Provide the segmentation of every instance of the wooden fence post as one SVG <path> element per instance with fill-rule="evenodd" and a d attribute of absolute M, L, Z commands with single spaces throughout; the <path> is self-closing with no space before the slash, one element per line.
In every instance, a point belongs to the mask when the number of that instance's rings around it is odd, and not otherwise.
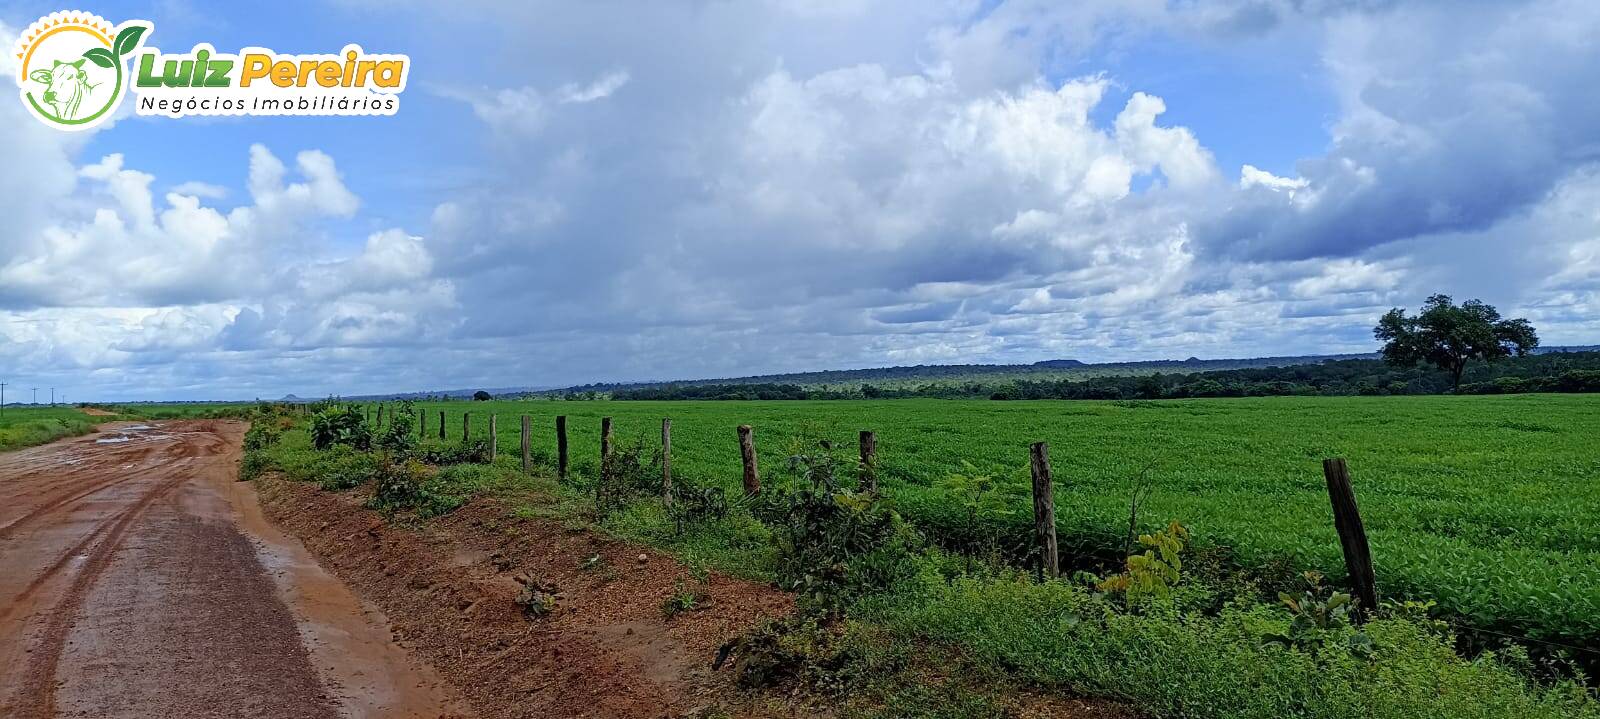
<path fill-rule="evenodd" d="M 1336 529 L 1338 533 L 1353 591 L 1360 604 L 1358 612 L 1369 613 L 1376 609 L 1375 575 L 1370 550 L 1363 523 L 1360 516 L 1346 462 L 1342 457 L 1323 460 L 1323 468 L 1333 511 Z"/>
<path fill-rule="evenodd" d="M 488 418 L 489 455 L 489 461 L 492 463 L 497 455 L 498 444 L 497 439 L 497 414 L 491 413 Z"/>
<path fill-rule="evenodd" d="M 464 412 L 463 414 L 462 433 L 462 443 L 464 444 L 468 442 L 470 438 L 470 412 Z"/>
<path fill-rule="evenodd" d="M 521 461 L 522 471 L 525 473 L 529 472 L 531 464 L 531 418 L 525 414 L 521 418 Z"/>
<path fill-rule="evenodd" d="M 1039 552 L 1041 572 L 1045 577 L 1054 578 L 1059 576 L 1059 563 L 1052 477 L 1047 442 L 1032 443 L 1030 450 L 1036 536 Z"/>
<path fill-rule="evenodd" d="M 384 406 L 381 402 L 377 408 L 377 414 L 376 425 L 379 430 L 382 428 L 384 416 Z"/>
<path fill-rule="evenodd" d="M 671 418 L 663 418 L 662 423 L 662 467 L 663 471 L 662 484 L 662 501 L 665 506 L 670 506 L 672 502 L 671 451 Z"/>
<path fill-rule="evenodd" d="M 446 422 L 444 409 L 439 411 L 439 426 L 438 437 L 441 441 L 446 439 L 446 429 L 445 424 Z"/>
<path fill-rule="evenodd" d="M 743 466 L 743 484 L 746 495 L 755 495 L 761 491 L 757 462 L 757 456 L 753 438 L 753 428 L 749 425 L 741 425 L 737 428 Z"/>
<path fill-rule="evenodd" d="M 602 503 L 604 492 L 609 480 L 609 459 L 611 455 L 612 433 L 612 418 L 608 416 L 602 418 L 600 445 L 600 472 L 596 490 L 596 496 L 597 506 Z"/>
<path fill-rule="evenodd" d="M 556 425 L 558 460 L 558 478 L 565 481 L 568 476 L 569 464 L 568 449 L 567 426 L 567 416 L 556 416 Z"/>
<path fill-rule="evenodd" d="M 878 488 L 875 464 L 876 460 L 876 441 L 874 431 L 862 430 L 859 434 L 859 451 L 860 461 L 858 479 L 858 486 L 863 488 L 870 492 L 877 492 Z"/>
<path fill-rule="evenodd" d="M 427 435 L 426 422 L 427 412 L 420 409 L 416 413 L 419 418 L 419 439 L 425 439 Z"/>

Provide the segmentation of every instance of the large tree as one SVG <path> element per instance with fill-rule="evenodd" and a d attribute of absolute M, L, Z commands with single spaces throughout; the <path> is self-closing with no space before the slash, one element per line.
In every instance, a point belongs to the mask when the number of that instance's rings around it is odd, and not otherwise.
<path fill-rule="evenodd" d="M 1534 328 L 1525 318 L 1503 319 L 1494 307 L 1475 299 L 1454 306 L 1451 296 L 1436 294 L 1429 297 L 1418 314 L 1412 318 L 1401 308 L 1395 308 L 1383 315 L 1374 331 L 1375 338 L 1386 343 L 1381 352 L 1386 363 L 1407 367 L 1426 362 L 1451 373 L 1454 387 L 1459 390 L 1462 375 L 1468 362 L 1477 358 L 1491 362 L 1511 355 L 1524 356 L 1540 342 Z"/>

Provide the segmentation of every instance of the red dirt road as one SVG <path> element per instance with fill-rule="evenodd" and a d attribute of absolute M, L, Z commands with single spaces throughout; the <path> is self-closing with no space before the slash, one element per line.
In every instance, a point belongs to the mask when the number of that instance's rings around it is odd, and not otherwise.
<path fill-rule="evenodd" d="M 415 719 L 470 716 L 435 674 L 391 642 L 384 618 L 320 568 L 299 543 L 276 530 L 263 517 L 250 484 L 234 482 L 244 424 L 225 420 L 108 425 L 98 434 L 0 455 L 0 716 L 44 719 L 50 717 L 226 717 Z"/>

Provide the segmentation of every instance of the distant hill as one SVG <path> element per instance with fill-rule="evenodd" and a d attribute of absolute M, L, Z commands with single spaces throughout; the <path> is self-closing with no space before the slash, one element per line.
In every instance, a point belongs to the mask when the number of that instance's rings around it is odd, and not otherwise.
<path fill-rule="evenodd" d="M 593 383 L 544 393 L 605 392 L 667 386 L 785 384 L 822 388 L 843 385 L 872 384 L 889 388 L 921 384 L 954 384 L 977 381 L 989 382 L 1005 379 L 1077 379 L 1094 377 L 1136 375 L 1172 371 L 1187 373 L 1247 368 L 1311 364 L 1340 359 L 1376 358 L 1376 353 L 1362 354 L 1316 355 L 1202 360 L 1194 357 L 1183 360 L 1157 360 L 1102 363 L 1087 363 L 1073 359 L 1055 359 L 1026 364 L 963 364 L 898 366 L 842 370 L 831 370 L 724 378 L 618 383 Z"/>
<path fill-rule="evenodd" d="M 518 397 L 552 391 L 555 387 L 547 386 L 479 387 L 461 389 L 454 389 L 344 396 L 342 399 L 358 401 L 388 401 L 404 399 L 427 400 L 436 398 L 457 399 L 470 399 L 476 391 L 485 391 L 496 398 L 507 397 Z"/>

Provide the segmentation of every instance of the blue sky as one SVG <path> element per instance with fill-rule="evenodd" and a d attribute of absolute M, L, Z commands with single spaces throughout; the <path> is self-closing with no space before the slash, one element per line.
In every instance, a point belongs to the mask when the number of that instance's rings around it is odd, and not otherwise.
<path fill-rule="evenodd" d="M 395 117 L 138 118 L 129 113 L 83 137 L 50 131 L 7 102 L 0 182 L 0 348 L 7 379 L 67 388 L 74 399 L 241 398 L 705 376 L 938 362 L 1026 362 L 1065 356 L 1089 361 L 1368 351 L 1375 316 L 1437 292 L 1484 299 L 1534 321 L 1549 344 L 1593 343 L 1600 334 L 1599 101 L 1591 99 L 1600 11 L 1587 2 L 1327 2 L 757 1 L 746 3 L 448 3 L 311 0 L 263 5 L 163 1 L 78 4 L 114 22 L 141 17 L 156 25 L 146 44 L 177 52 L 204 40 L 225 51 L 252 44 L 284 52 L 335 52 L 346 43 L 412 57 L 411 78 Z M 10 47 L 21 29 L 56 5 L 0 1 L 0 43 Z"/>

